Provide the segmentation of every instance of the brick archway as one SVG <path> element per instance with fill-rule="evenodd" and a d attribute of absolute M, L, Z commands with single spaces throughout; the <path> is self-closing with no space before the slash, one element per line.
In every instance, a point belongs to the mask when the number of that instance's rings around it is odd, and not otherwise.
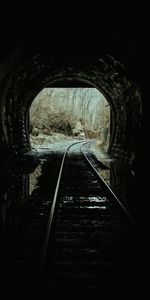
<path fill-rule="evenodd" d="M 58 81 L 79 81 L 91 84 L 103 93 L 110 105 L 112 113 L 112 133 L 110 138 L 109 153 L 113 155 L 123 156 L 129 158 L 133 157 L 135 136 L 140 125 L 141 113 L 141 95 L 138 87 L 133 82 L 129 81 L 125 73 L 125 69 L 123 65 L 111 56 L 107 56 L 99 59 L 87 59 L 86 63 L 79 62 L 77 66 L 73 59 L 63 62 L 57 57 L 43 57 L 38 54 L 27 57 L 26 58 L 21 51 L 15 55 L 14 65 L 12 67 L 9 61 L 5 76 L 5 82 L 7 82 L 3 88 L 3 92 L 1 96 L 1 116 L 0 120 L 1 140 L 1 144 L 6 148 L 15 153 L 23 154 L 30 150 L 30 145 L 27 127 L 27 113 L 33 100 L 40 90 L 47 86 L 51 86 Z"/>

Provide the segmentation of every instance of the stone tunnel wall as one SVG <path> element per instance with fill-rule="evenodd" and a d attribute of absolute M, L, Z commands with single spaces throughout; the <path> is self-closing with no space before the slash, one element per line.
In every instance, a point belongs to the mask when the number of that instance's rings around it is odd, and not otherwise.
<path fill-rule="evenodd" d="M 1 149 L 4 149 L 5 153 L 10 151 L 16 155 L 25 153 L 30 150 L 30 144 L 26 119 L 28 111 L 33 100 L 40 90 L 46 87 L 51 86 L 58 81 L 76 81 L 88 83 L 102 92 L 107 99 L 110 105 L 112 113 L 112 127 L 109 147 L 108 152 L 114 155 L 132 157 L 134 152 L 134 137 L 140 123 L 141 113 L 141 97 L 140 92 L 137 86 L 128 80 L 125 73 L 125 69 L 120 62 L 116 61 L 113 57 L 109 56 L 96 60 L 87 58 L 86 63 L 77 66 L 72 59 L 69 63 L 65 57 L 63 62 L 57 57 L 43 57 L 37 54 L 25 53 L 21 50 L 14 54 L 13 61 L 10 58 L 1 68 L 1 96 L 0 100 L 1 116 L 0 114 Z"/>

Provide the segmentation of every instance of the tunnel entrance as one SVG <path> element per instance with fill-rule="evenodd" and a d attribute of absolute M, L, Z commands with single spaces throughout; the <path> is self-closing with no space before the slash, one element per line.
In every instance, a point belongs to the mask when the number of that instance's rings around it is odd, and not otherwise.
<path fill-rule="evenodd" d="M 8 85 L 4 86 L 1 104 L 0 128 L 1 132 L 1 153 L 10 157 L 10 154 L 19 157 L 31 151 L 32 141 L 30 140 L 29 119 L 29 111 L 32 103 L 35 98 L 42 89 L 57 87 L 61 83 L 60 87 L 64 87 L 66 82 L 70 88 L 75 81 L 77 87 L 81 86 L 94 88 L 101 92 L 106 98 L 111 109 L 111 119 L 109 143 L 107 153 L 113 156 L 122 158 L 131 164 L 134 162 L 136 141 L 141 122 L 142 108 L 141 93 L 139 87 L 133 82 L 127 78 L 124 66 L 118 61 L 110 55 L 95 60 L 87 57 L 89 63 L 87 68 L 87 61 L 83 64 L 75 65 L 73 58 L 64 62 L 57 60 L 53 57 L 43 57 L 38 54 L 33 56 L 25 62 L 20 63 L 16 66 L 16 70 L 11 73 Z M 16 60 L 19 59 L 16 55 Z"/>
<path fill-rule="evenodd" d="M 50 144 L 61 141 L 77 139 L 95 139 L 98 147 L 104 151 L 107 151 L 109 147 L 110 129 L 110 107 L 106 99 L 100 91 L 92 87 L 81 88 L 77 87 L 69 88 L 60 88 L 57 87 L 53 88 L 44 88 L 34 99 L 30 108 L 29 116 L 29 123 L 30 121 L 29 130 L 31 147 L 37 149 L 46 147 Z"/>

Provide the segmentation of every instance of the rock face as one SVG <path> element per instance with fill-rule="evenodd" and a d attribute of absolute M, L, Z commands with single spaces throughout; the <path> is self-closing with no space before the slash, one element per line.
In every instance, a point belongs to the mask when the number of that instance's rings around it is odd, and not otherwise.
<path fill-rule="evenodd" d="M 72 128 L 72 134 L 75 135 L 84 134 L 88 138 L 92 138 L 94 137 L 100 139 L 103 144 L 106 144 L 108 139 L 110 123 L 110 108 L 104 96 L 95 88 L 44 88 L 36 97 L 32 103 L 30 111 L 30 117 L 31 123 L 35 123 L 37 127 L 37 123 L 42 122 L 49 127 L 52 127 L 46 121 L 49 114 L 49 121 L 53 119 L 56 114 L 57 116 L 57 123 L 62 122 L 62 116 L 71 124 Z"/>

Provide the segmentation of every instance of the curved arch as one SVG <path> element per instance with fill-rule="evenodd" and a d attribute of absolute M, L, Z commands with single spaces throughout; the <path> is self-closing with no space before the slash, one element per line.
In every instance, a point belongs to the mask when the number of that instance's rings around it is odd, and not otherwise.
<path fill-rule="evenodd" d="M 90 64 L 88 65 L 74 66 L 75 63 L 62 65 L 56 58 L 44 58 L 39 55 L 34 55 L 27 60 L 15 69 L 15 71 L 9 76 L 8 85 L 5 89 L 3 104 L 3 121 L 1 124 L 1 129 L 4 143 L 12 150 L 17 153 L 24 153 L 30 150 L 30 145 L 26 123 L 27 112 L 33 100 L 40 90 L 47 86 L 51 86 L 58 81 L 79 81 L 89 83 L 103 93 L 112 108 L 112 119 L 113 129 L 109 148 L 108 152 L 114 155 L 125 156 L 131 158 L 134 152 L 134 138 L 140 122 L 141 114 L 141 95 L 138 87 L 127 79 L 124 66 L 109 55 L 102 59 L 90 59 Z"/>

